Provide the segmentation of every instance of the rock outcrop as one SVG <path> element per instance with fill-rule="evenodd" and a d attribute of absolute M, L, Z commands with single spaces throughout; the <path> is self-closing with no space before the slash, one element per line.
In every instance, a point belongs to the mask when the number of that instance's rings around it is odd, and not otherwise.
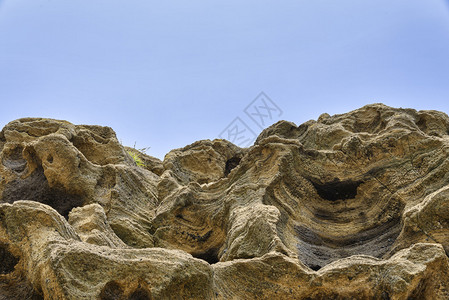
<path fill-rule="evenodd" d="M 6 125 L 0 133 L 0 299 L 449 299 L 449 117 L 442 112 L 392 108 L 381 104 L 373 104 L 345 114 L 332 116 L 327 114 L 298 126 L 291 122 L 281 121 L 264 130 L 251 148 L 240 148 L 225 140 L 200 141 L 168 153 L 162 161 L 121 145 L 110 127 L 75 125 L 65 121 L 34 118 L 19 119 Z"/>

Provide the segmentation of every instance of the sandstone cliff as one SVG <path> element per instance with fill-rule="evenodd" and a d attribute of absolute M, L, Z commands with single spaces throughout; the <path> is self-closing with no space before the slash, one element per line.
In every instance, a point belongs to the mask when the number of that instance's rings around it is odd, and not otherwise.
<path fill-rule="evenodd" d="M 449 117 L 442 112 L 392 108 L 381 104 L 373 104 L 345 114 L 332 116 L 324 114 L 299 126 L 283 120 L 264 130 L 253 147 L 242 149 L 225 140 L 200 141 L 168 153 L 163 161 L 121 146 L 113 130 L 107 127 L 79 125 L 51 119 L 27 118 L 14 121 L 4 127 L 0 135 L 0 299 L 449 299 Z M 130 154 L 139 156 L 139 167 Z"/>

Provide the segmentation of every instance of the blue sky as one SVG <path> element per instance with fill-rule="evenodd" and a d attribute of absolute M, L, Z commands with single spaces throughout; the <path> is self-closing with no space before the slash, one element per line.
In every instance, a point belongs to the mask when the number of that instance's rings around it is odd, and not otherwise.
<path fill-rule="evenodd" d="M 382 102 L 390 106 L 449 111 L 449 7 L 447 2 L 438 0 L 340 1 L 323 0 L 305 1 L 220 1 L 76 0 L 0 0 L 0 128 L 16 118 L 34 116 L 64 119 L 76 124 L 95 124 L 113 127 L 123 144 L 138 147 L 150 147 L 148 154 L 161 158 L 171 149 L 184 146 L 197 140 L 216 138 L 237 116 L 258 134 L 260 130 L 243 111 L 263 90 L 282 111 L 282 116 L 273 116 L 272 123 L 282 118 L 300 124 L 325 112 L 332 114 L 342 113 L 373 102 Z"/>

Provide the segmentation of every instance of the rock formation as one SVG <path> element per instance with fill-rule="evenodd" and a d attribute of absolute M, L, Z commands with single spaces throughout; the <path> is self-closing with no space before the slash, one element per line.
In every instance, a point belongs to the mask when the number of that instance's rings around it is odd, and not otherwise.
<path fill-rule="evenodd" d="M 327 114 L 298 126 L 290 122 L 281 121 L 264 130 L 251 148 L 240 148 L 225 140 L 200 141 L 168 153 L 162 161 L 121 145 L 110 127 L 75 125 L 65 121 L 34 118 L 19 119 L 6 125 L 0 133 L 0 299 L 449 299 L 449 117 L 442 112 L 392 108 L 381 104 L 373 104 L 345 114 L 331 116 Z M 138 156 L 141 163 L 137 166 L 130 153 Z"/>

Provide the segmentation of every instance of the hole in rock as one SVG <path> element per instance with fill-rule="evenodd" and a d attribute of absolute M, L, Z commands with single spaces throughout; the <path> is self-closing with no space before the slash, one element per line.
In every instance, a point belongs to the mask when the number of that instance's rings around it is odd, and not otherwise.
<path fill-rule="evenodd" d="M 198 253 L 192 253 L 192 256 L 196 258 L 201 259 L 209 263 L 210 264 L 214 264 L 219 262 L 218 253 L 218 249 L 214 248 L 213 248 L 204 252 Z"/>
<path fill-rule="evenodd" d="M 31 296 L 32 297 L 26 298 L 26 297 L 23 299 L 39 300 L 45 300 L 43 296 L 41 294 L 34 292 L 33 293 Z"/>
<path fill-rule="evenodd" d="M 390 300 L 391 298 L 388 292 L 387 291 L 383 291 L 381 295 L 381 299 L 384 300 Z"/>
<path fill-rule="evenodd" d="M 103 300 L 118 300 L 123 299 L 123 291 L 119 284 L 114 281 L 111 281 L 106 284 L 102 290 L 100 294 L 100 299 Z"/>
<path fill-rule="evenodd" d="M 47 160 L 49 163 L 53 163 L 53 156 L 50 154 L 47 158 Z"/>
<path fill-rule="evenodd" d="M 152 299 L 150 294 L 146 289 L 140 288 L 136 290 L 129 296 L 128 300 L 148 300 Z"/>
<path fill-rule="evenodd" d="M 233 169 L 239 165 L 241 159 L 237 157 L 233 157 L 226 161 L 225 170 L 225 171 L 224 175 L 227 176 L 231 171 Z"/>
<path fill-rule="evenodd" d="M 8 251 L 8 245 L 6 244 L 1 243 L 0 246 L 0 274 L 7 274 L 13 272 L 15 267 L 20 259 L 17 258 Z"/>
<path fill-rule="evenodd" d="M 209 179 L 205 178 L 201 178 L 197 180 L 198 184 L 202 185 L 203 184 L 207 184 L 209 181 Z"/>
<path fill-rule="evenodd" d="M 30 176 L 24 179 L 17 179 L 7 184 L 4 190 L 2 197 L 3 202 L 12 203 L 19 200 L 30 200 L 49 205 L 67 219 L 68 215 L 72 208 L 82 206 L 84 201 L 81 196 L 67 193 L 64 190 L 50 187 L 41 167 L 36 170 Z"/>
<path fill-rule="evenodd" d="M 341 181 L 337 180 L 332 182 L 323 184 L 319 184 L 313 181 L 312 183 L 316 190 L 319 196 L 323 199 L 331 201 L 351 199 L 355 198 L 357 194 L 357 188 L 364 182 L 360 181 L 351 181 L 353 180 Z"/>
<path fill-rule="evenodd" d="M 321 266 L 317 265 L 310 265 L 309 268 L 315 271 L 317 271 L 321 269 Z"/>

